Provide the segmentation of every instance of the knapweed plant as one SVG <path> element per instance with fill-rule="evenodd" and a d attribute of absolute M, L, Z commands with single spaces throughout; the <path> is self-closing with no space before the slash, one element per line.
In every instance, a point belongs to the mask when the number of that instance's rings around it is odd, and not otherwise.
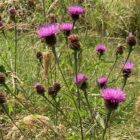
<path fill-rule="evenodd" d="M 112 24 L 104 19 L 111 17 L 109 10 L 111 3 L 104 6 L 104 3 L 97 0 L 96 2 L 82 0 L 76 1 L 40 0 L 30 0 L 25 2 L 14 2 L 8 3 L 2 2 L 0 21 L 0 29 L 1 33 L 0 40 L 1 49 L 0 60 L 0 98 L 1 114 L 0 119 L 1 123 L 0 134 L 1 140 L 53 140 L 91 140 L 136 139 L 132 134 L 128 134 L 125 126 L 133 116 L 133 104 L 135 100 L 135 86 L 139 81 L 133 80 L 135 76 L 135 69 L 137 65 L 136 58 L 139 63 L 138 54 L 138 44 L 135 32 L 127 29 L 123 31 L 126 36 L 121 36 L 118 30 L 114 32 L 114 36 L 109 36 L 109 31 L 106 27 Z M 94 27 L 101 27 L 100 31 Z M 121 28 L 121 29 L 126 28 L 126 26 Z"/>

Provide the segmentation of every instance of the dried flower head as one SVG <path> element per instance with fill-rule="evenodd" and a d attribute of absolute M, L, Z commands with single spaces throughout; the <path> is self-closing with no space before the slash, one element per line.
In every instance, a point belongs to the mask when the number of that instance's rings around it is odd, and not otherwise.
<path fill-rule="evenodd" d="M 75 20 L 79 19 L 79 15 L 83 14 L 84 12 L 84 8 L 81 6 L 75 5 L 73 5 L 69 7 L 68 8 L 67 12 L 71 15 L 72 19 Z"/>
<path fill-rule="evenodd" d="M 51 46 L 54 46 L 56 43 L 56 38 L 55 34 L 58 32 L 59 28 L 60 27 L 56 24 L 45 24 L 41 26 L 36 30 L 38 31 L 36 31 L 38 35 L 40 38 L 44 38 L 45 39 L 47 44 Z"/>
<path fill-rule="evenodd" d="M 126 96 L 125 98 L 125 94 L 121 89 L 117 88 L 105 88 L 107 89 L 102 89 L 101 91 L 101 95 L 104 100 L 105 100 L 105 104 L 107 108 L 107 109 L 111 111 L 116 109 L 118 107 L 119 103 L 123 102 L 124 100 L 125 102 Z"/>
<path fill-rule="evenodd" d="M 53 61 L 52 57 L 53 59 L 52 54 L 50 51 L 45 51 L 47 52 L 42 52 L 43 61 L 44 73 L 47 79 L 48 77 L 48 71 L 51 63 L 52 65 Z"/>
<path fill-rule="evenodd" d="M 61 29 L 64 33 L 64 35 L 69 36 L 70 34 L 70 32 L 73 28 L 73 24 L 71 23 L 61 23 L 60 26 L 60 31 Z"/>
<path fill-rule="evenodd" d="M 6 95 L 5 94 L 1 92 L 0 95 L 0 104 L 2 104 L 6 102 Z"/>
<path fill-rule="evenodd" d="M 118 44 L 117 49 L 116 47 L 116 52 L 117 56 L 119 54 L 120 55 L 124 54 L 123 53 L 124 48 L 122 44 Z"/>
<path fill-rule="evenodd" d="M 6 80 L 6 77 L 4 73 L 0 73 L 0 84 L 4 84 Z"/>
<path fill-rule="evenodd" d="M 107 79 L 105 76 L 102 76 L 98 78 L 97 81 L 99 87 L 101 88 L 105 88 L 106 87 Z"/>
<path fill-rule="evenodd" d="M 53 85 L 54 92 L 55 91 L 58 93 L 60 91 L 61 87 L 62 86 L 58 83 L 56 81 Z"/>
<path fill-rule="evenodd" d="M 78 37 L 76 34 L 71 34 L 68 38 L 70 42 L 69 47 L 70 48 L 74 50 L 80 50 L 80 45 Z"/>
<path fill-rule="evenodd" d="M 135 46 L 137 42 L 136 39 L 135 35 L 132 35 L 134 34 L 130 32 L 128 35 L 128 37 L 126 39 L 127 44 L 131 47 Z"/>
<path fill-rule="evenodd" d="M 51 97 L 55 98 L 57 94 L 53 87 L 51 86 L 49 87 L 48 88 L 48 93 Z"/>
<path fill-rule="evenodd" d="M 42 51 L 41 53 L 40 51 L 36 53 L 36 57 L 41 63 L 42 61 Z"/>
<path fill-rule="evenodd" d="M 125 77 L 125 78 L 130 76 L 131 73 L 134 66 L 134 64 L 130 61 L 129 60 L 124 64 L 123 73 L 123 77 Z"/>
<path fill-rule="evenodd" d="M 49 15 L 50 23 L 56 23 L 57 21 L 57 17 L 54 13 L 50 13 Z"/>
<path fill-rule="evenodd" d="M 34 86 L 38 94 L 43 95 L 44 95 L 45 91 L 45 88 L 43 87 L 44 86 L 39 83 L 35 83 L 35 85 Z"/>

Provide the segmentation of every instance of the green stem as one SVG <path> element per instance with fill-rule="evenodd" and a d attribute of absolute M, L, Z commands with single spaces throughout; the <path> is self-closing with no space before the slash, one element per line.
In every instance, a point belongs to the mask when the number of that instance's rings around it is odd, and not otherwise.
<path fill-rule="evenodd" d="M 84 90 L 84 94 L 87 104 L 91 117 L 92 120 L 93 117 L 92 108 L 91 108 L 88 98 L 87 92 L 88 91 Z"/>
<path fill-rule="evenodd" d="M 10 89 L 6 84 L 3 84 L 3 85 L 10 94 L 11 92 L 12 97 L 13 95 L 15 99 L 26 109 L 27 109 L 28 112 L 32 114 L 35 114 L 33 112 L 28 109 L 30 108 L 28 108 L 21 102 L 19 98 L 16 97 L 16 96 Z"/>
<path fill-rule="evenodd" d="M 103 140 L 105 140 L 105 136 L 108 126 L 109 121 L 111 116 L 112 111 L 109 111 L 107 115 L 106 123 L 105 124 L 105 128 L 103 132 L 102 139 Z"/>
<path fill-rule="evenodd" d="M 127 78 L 128 77 L 124 78 L 123 85 L 122 86 L 122 90 L 123 90 L 127 82 Z"/>
<path fill-rule="evenodd" d="M 114 69 L 118 59 L 118 55 L 116 55 L 116 58 L 111 68 L 110 67 L 110 71 L 107 77 L 108 80 L 113 70 Z"/>
<path fill-rule="evenodd" d="M 75 49 L 74 54 L 74 61 L 75 65 L 74 69 L 76 80 L 77 82 L 78 80 L 78 76 L 77 78 L 78 73 L 78 69 L 77 66 L 78 62 L 77 55 L 78 57 L 78 53 Z M 79 86 L 80 85 L 76 84 L 77 88 L 77 92 L 78 98 L 77 97 L 78 101 L 78 107 L 80 110 L 80 97 Z"/>
<path fill-rule="evenodd" d="M 53 53 L 58 66 L 58 68 L 62 76 L 64 82 L 69 91 L 69 93 L 70 91 L 71 92 L 68 84 L 67 83 L 67 82 L 64 75 L 63 74 L 63 73 L 59 64 L 59 61 L 56 53 L 55 46 L 52 46 L 52 51 Z M 79 118 L 80 127 L 81 131 L 81 136 L 82 140 L 84 140 L 84 137 L 82 123 L 82 119 L 80 115 L 79 110 L 77 106 L 76 102 L 72 94 L 70 93 L 70 96 L 72 98 L 72 102 L 73 101 L 77 111 Z"/>
<path fill-rule="evenodd" d="M 7 116 L 9 117 L 11 121 L 17 128 L 24 137 L 26 140 L 28 140 L 28 138 L 24 132 L 20 129 L 14 121 L 12 117 L 10 116 L 5 107 L 2 103 L 1 105 L 2 107 Z"/>

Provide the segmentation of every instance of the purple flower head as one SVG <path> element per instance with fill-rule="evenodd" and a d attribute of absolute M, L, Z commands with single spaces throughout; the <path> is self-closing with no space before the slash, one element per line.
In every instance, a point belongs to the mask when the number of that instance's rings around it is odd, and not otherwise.
<path fill-rule="evenodd" d="M 72 15 L 72 14 L 77 15 L 83 14 L 84 12 L 84 8 L 81 6 L 75 5 L 71 5 L 73 6 L 68 7 L 68 13 Z"/>
<path fill-rule="evenodd" d="M 106 46 L 102 44 L 98 44 L 98 46 L 97 44 L 95 48 L 96 52 L 97 52 L 101 54 L 105 53 L 107 49 L 106 50 Z"/>
<path fill-rule="evenodd" d="M 81 90 L 85 90 L 88 86 L 87 87 L 87 82 L 85 82 L 89 79 L 88 78 L 85 74 L 80 74 L 82 73 L 78 74 L 76 77 L 75 75 L 74 82 L 79 85 L 79 87 Z"/>
<path fill-rule="evenodd" d="M 73 20 L 76 20 L 80 17 L 78 16 L 84 13 L 84 8 L 81 6 L 75 5 L 73 5 L 69 7 L 68 8 L 67 12 L 72 16 Z"/>
<path fill-rule="evenodd" d="M 60 29 L 64 31 L 71 31 L 73 27 L 73 24 L 71 23 L 61 23 L 60 25 Z"/>
<path fill-rule="evenodd" d="M 99 87 L 103 88 L 104 87 L 105 87 L 107 82 L 107 78 L 104 76 L 102 76 L 97 79 L 97 80 Z"/>
<path fill-rule="evenodd" d="M 45 39 L 47 44 L 50 46 L 54 46 L 56 43 L 56 38 L 55 34 L 57 33 L 59 29 L 59 25 L 57 24 L 45 24 L 41 26 L 36 30 L 38 31 L 36 31 L 39 37 Z"/>
<path fill-rule="evenodd" d="M 132 69 L 134 65 L 131 61 L 127 61 L 124 65 L 123 73 L 123 77 L 126 78 L 128 78 L 130 75 L 132 71 Z"/>
<path fill-rule="evenodd" d="M 119 103 L 125 101 L 126 98 L 124 93 L 121 89 L 117 88 L 105 88 L 107 89 L 102 89 L 101 91 L 101 95 L 103 99 L 112 103 Z"/>
<path fill-rule="evenodd" d="M 60 26 L 60 30 L 64 31 L 64 34 L 67 36 L 71 35 L 70 34 L 70 32 L 73 28 L 73 24 L 71 23 L 61 23 Z"/>
<path fill-rule="evenodd" d="M 79 75 L 75 76 L 74 81 L 76 84 L 80 84 L 88 80 L 88 77 L 84 74 L 80 74 L 82 73 L 78 74 Z"/>
<path fill-rule="evenodd" d="M 134 65 L 131 61 L 127 61 L 124 66 L 124 70 L 133 70 L 131 69 L 135 66 Z"/>
<path fill-rule="evenodd" d="M 38 30 L 36 31 L 39 37 L 41 38 L 45 38 L 49 36 L 55 35 L 58 31 L 59 30 L 59 26 L 56 24 L 46 24 L 42 25 L 36 29 Z"/>
<path fill-rule="evenodd" d="M 45 88 L 38 82 L 34 84 L 34 88 L 35 88 L 38 94 L 43 95 L 44 95 L 45 91 Z"/>
<path fill-rule="evenodd" d="M 9 10 L 9 14 L 13 16 L 17 15 L 16 14 L 16 10 L 15 7 L 11 7 Z"/>

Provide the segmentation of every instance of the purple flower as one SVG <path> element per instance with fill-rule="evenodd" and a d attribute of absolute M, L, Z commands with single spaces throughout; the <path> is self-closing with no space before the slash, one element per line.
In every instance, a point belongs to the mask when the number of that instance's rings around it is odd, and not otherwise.
<path fill-rule="evenodd" d="M 69 7 L 67 11 L 71 16 L 72 16 L 73 20 L 76 20 L 80 17 L 78 16 L 84 13 L 84 8 L 81 6 L 75 5 L 73 5 Z"/>
<path fill-rule="evenodd" d="M 107 78 L 104 76 L 102 76 L 98 78 L 97 81 L 100 88 L 101 88 L 105 87 L 107 82 Z"/>
<path fill-rule="evenodd" d="M 35 82 L 34 87 L 36 90 L 38 94 L 43 95 L 44 95 L 45 91 L 45 89 L 40 83 L 36 83 Z"/>
<path fill-rule="evenodd" d="M 131 61 L 127 61 L 124 66 L 124 69 L 127 70 L 132 70 L 132 69 L 134 65 Z"/>
<path fill-rule="evenodd" d="M 60 26 L 60 30 L 64 31 L 64 34 L 67 36 L 71 35 L 70 34 L 70 32 L 73 28 L 73 24 L 71 23 L 61 23 Z"/>
<path fill-rule="evenodd" d="M 125 78 L 129 77 L 132 71 L 134 65 L 131 61 L 127 61 L 124 65 L 123 74 L 124 79 Z"/>
<path fill-rule="evenodd" d="M 41 26 L 36 30 L 38 31 L 36 31 L 38 35 L 40 38 L 44 38 L 45 39 L 47 44 L 51 46 L 54 46 L 56 43 L 56 39 L 55 34 L 58 32 L 59 28 L 58 24 L 45 24 Z"/>
<path fill-rule="evenodd" d="M 77 85 L 78 84 L 80 89 L 84 91 L 84 89 L 85 91 L 88 86 L 87 83 L 88 78 L 85 74 L 81 74 L 81 73 L 77 75 L 77 78 L 75 75 L 74 81 Z"/>
<path fill-rule="evenodd" d="M 117 88 L 105 88 L 107 89 L 102 89 L 101 91 L 101 95 L 104 100 L 109 101 L 113 103 L 119 103 L 125 101 L 125 97 L 126 98 L 124 93 L 121 89 Z"/>
<path fill-rule="evenodd" d="M 97 44 L 95 48 L 96 52 L 97 52 L 101 54 L 105 53 L 107 49 L 106 50 L 106 46 L 102 44 L 98 44 L 98 46 Z"/>
<path fill-rule="evenodd" d="M 64 31 L 71 31 L 73 27 L 73 24 L 71 23 L 61 23 L 60 25 L 60 29 Z"/>
<path fill-rule="evenodd" d="M 88 78 L 85 74 L 80 74 L 82 73 L 78 74 L 79 75 L 75 76 L 74 81 L 76 84 L 81 84 L 89 79 Z"/>
<path fill-rule="evenodd" d="M 46 38 L 46 37 L 54 35 L 58 32 L 59 28 L 57 24 L 43 24 L 45 25 L 40 25 L 42 26 L 38 27 L 37 31 L 36 31 L 39 37 L 42 38 Z"/>
<path fill-rule="evenodd" d="M 9 10 L 10 15 L 15 16 L 16 15 L 16 11 L 15 7 L 11 7 Z"/>

